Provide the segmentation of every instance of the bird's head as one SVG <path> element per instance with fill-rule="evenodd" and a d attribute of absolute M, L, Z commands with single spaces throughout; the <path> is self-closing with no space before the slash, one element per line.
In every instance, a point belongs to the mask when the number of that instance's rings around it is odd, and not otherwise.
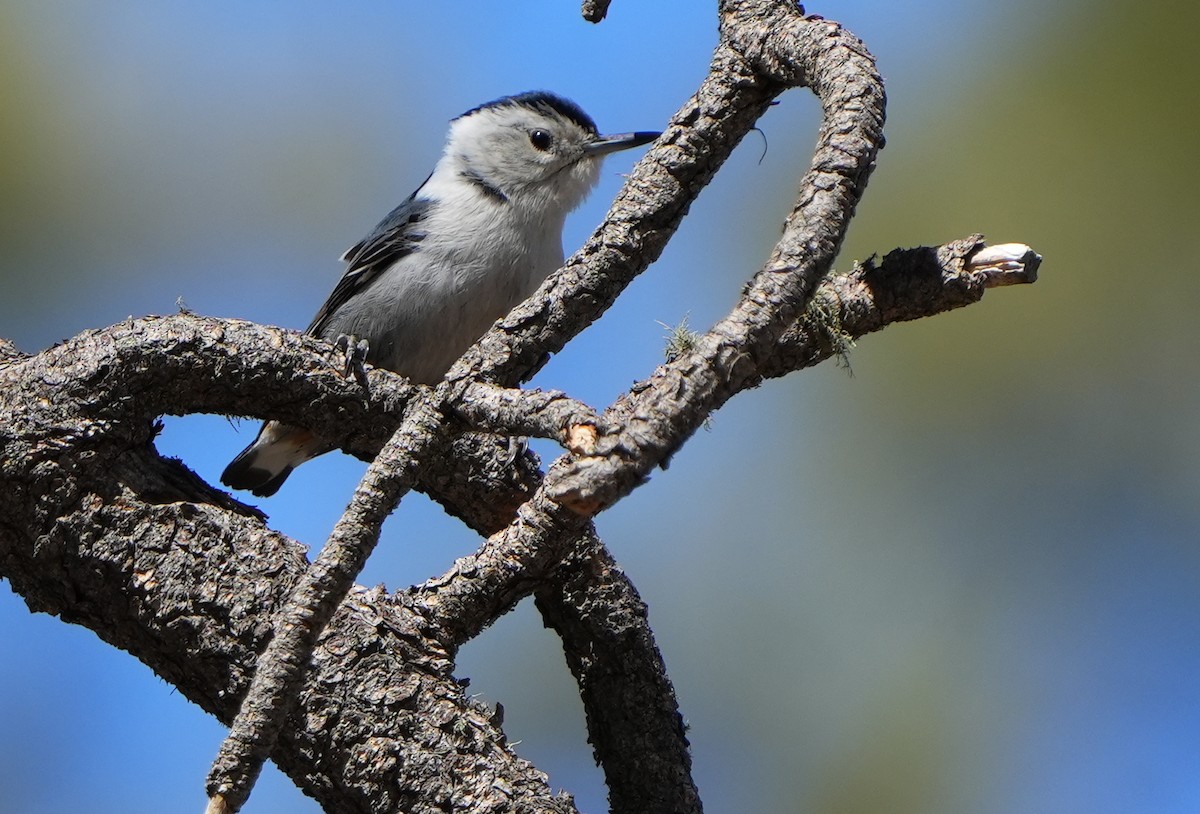
<path fill-rule="evenodd" d="M 598 180 L 601 161 L 606 154 L 648 143 L 660 134 L 656 132 L 640 132 L 601 136 L 592 118 L 573 102 L 553 94 L 539 91 L 504 97 L 469 110 L 452 121 L 444 157 L 462 177 L 514 202 L 553 207 L 565 212 L 578 206 Z"/>

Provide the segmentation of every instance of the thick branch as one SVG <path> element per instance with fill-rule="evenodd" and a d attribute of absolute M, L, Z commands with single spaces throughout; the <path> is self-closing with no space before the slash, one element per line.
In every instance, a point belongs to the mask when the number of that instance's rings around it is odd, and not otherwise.
<path fill-rule="evenodd" d="M 159 459 L 150 444 L 164 387 L 183 403 L 220 404 L 219 392 L 234 400 L 221 376 L 253 377 L 255 368 L 225 328 L 237 333 L 245 325 L 183 316 L 129 323 L 81 336 L 37 356 L 0 366 L 0 572 L 34 607 L 86 625 L 142 660 L 223 721 L 230 721 L 271 630 L 270 620 L 306 568 L 301 548 L 264 528 L 257 514 L 215 493 L 177 463 Z M 361 596 L 342 605 L 316 650 L 299 702 L 271 756 L 330 812 L 508 807 L 570 811 L 569 802 L 552 796 L 541 774 L 511 754 L 489 714 L 469 702 L 450 673 L 451 659 L 425 621 L 405 607 Z M 335 404 L 395 421 L 387 374 L 372 374 L 374 402 L 321 366 L 324 357 L 303 347 L 310 341 L 276 329 L 254 331 L 281 341 L 297 365 L 295 389 L 315 395 L 315 410 Z M 495 506 L 481 504 L 472 515 L 478 526 L 495 525 Z M 287 385 L 264 381 L 256 399 L 270 403 Z M 258 335 L 246 338 L 247 350 L 262 341 Z M 309 408 L 287 407 L 299 417 Z"/>
<path fill-rule="evenodd" d="M 175 486 L 187 477 L 176 463 L 161 460 L 147 446 L 149 426 L 142 444 L 117 452 L 105 437 L 93 436 L 92 462 L 46 435 L 27 445 L 5 438 L 0 506 L 0 571 L 34 608 L 95 629 L 104 639 L 141 659 L 189 698 L 226 723 L 231 721 L 271 631 L 270 622 L 306 569 L 303 549 L 253 519 L 198 502 Z M 571 812 L 569 800 L 552 795 L 543 775 L 509 751 L 489 712 L 470 701 L 451 673 L 452 662 L 421 617 L 375 593 L 361 591 L 342 604 L 314 653 L 299 701 L 271 755 L 275 761 L 329 812 L 548 811 Z M 14 427 L 5 409 L 0 427 Z M 49 493 L 44 483 L 62 484 Z"/>
<path fill-rule="evenodd" d="M 546 621 L 560 636 L 569 666 L 578 683 L 587 718 L 589 737 L 608 784 L 611 811 L 615 814 L 662 812 L 693 814 L 702 808 L 691 774 L 691 764 L 684 724 L 660 653 L 654 641 L 645 606 L 635 588 L 597 539 L 587 536 L 555 574 L 555 580 L 537 590 L 537 605 Z"/>
<path fill-rule="evenodd" d="M 406 592 L 425 618 L 463 642 L 533 589 L 546 624 L 559 633 L 569 666 L 578 683 L 587 718 L 589 738 L 608 785 L 611 810 L 615 814 L 694 814 L 702 809 L 692 776 L 688 744 L 676 698 L 647 618 L 646 606 L 582 517 L 540 497 L 522 507 L 520 516 L 502 533 L 496 535 L 477 554 L 458 561 L 448 574 Z"/>

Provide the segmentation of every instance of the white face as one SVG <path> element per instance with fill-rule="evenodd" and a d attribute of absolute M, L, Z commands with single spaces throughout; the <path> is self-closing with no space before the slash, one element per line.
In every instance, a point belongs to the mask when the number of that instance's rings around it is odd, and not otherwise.
<path fill-rule="evenodd" d="M 601 157 L 588 154 L 585 148 L 596 140 L 596 135 L 568 118 L 518 105 L 481 109 L 452 123 L 445 154 L 465 171 L 473 173 L 517 201 L 527 197 L 544 201 L 549 199 L 567 211 L 578 206 L 598 180 Z"/>

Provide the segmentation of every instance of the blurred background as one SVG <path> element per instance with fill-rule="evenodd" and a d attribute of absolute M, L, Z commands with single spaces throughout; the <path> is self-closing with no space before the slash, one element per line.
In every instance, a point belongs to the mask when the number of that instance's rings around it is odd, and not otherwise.
<path fill-rule="evenodd" d="M 1025 241 L 1046 257 L 1037 285 L 990 292 L 979 305 L 866 337 L 852 355 L 852 375 L 830 364 L 739 396 L 645 487 L 598 520 L 601 533 L 643 594 L 689 725 L 697 780 L 709 812 L 1194 812 L 1200 809 L 1200 395 L 1194 310 L 1200 298 L 1193 237 L 1200 222 L 1196 32 L 1200 5 L 1181 3 L 842 0 L 808 5 L 864 37 L 889 83 L 888 144 L 839 262 L 983 231 L 992 242 Z M 598 27 L 580 20 L 577 3 L 325 4 L 305 0 L 202 4 L 162 0 L 2 0 L 0 29 L 0 333 L 31 353 L 83 330 L 178 307 L 303 329 L 341 272 L 338 256 L 417 185 L 437 158 L 448 118 L 500 94 L 546 87 L 578 100 L 607 131 L 659 128 L 702 79 L 716 38 L 713 2 L 616 3 Z M 132 658 L 53 618 L 33 614 L 0 582 L 0 813 L 202 811 L 204 777 L 224 730 Z M 661 360 L 665 322 L 704 329 L 725 312 L 769 250 L 808 158 L 818 112 L 810 94 L 791 92 L 765 118 L 698 202 L 661 260 L 535 380 L 602 407 Z M 587 812 L 606 811 L 602 777 L 592 763 L 579 703 L 556 641 L 526 603 L 464 650 L 458 671 L 487 702 L 504 702 L 508 736 Z M 423 498 L 411 496 L 389 522 L 363 581 L 399 588 L 440 572 L 479 541 Z M 334 454 L 301 468 L 277 497 L 259 502 L 275 527 L 318 548 L 365 465 Z M 257 425 L 198 415 L 169 421 L 159 446 L 213 482 Z M 636 155 L 623 153 L 606 164 L 601 188 L 567 226 L 568 252 L 594 228 Z M 271 768 L 244 810 L 252 814 L 319 810 Z"/>

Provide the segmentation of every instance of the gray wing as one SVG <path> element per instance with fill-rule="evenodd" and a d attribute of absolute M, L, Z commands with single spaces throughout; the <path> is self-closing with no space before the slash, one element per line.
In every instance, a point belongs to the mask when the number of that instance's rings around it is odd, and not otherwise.
<path fill-rule="evenodd" d="M 308 333 L 320 336 L 330 317 L 354 296 L 367 288 L 388 268 L 398 260 L 414 252 L 425 235 L 420 226 L 430 206 L 429 199 L 416 197 L 425 183 L 390 213 L 363 239 L 345 252 L 342 258 L 348 265 L 342 277 L 307 329 Z"/>

